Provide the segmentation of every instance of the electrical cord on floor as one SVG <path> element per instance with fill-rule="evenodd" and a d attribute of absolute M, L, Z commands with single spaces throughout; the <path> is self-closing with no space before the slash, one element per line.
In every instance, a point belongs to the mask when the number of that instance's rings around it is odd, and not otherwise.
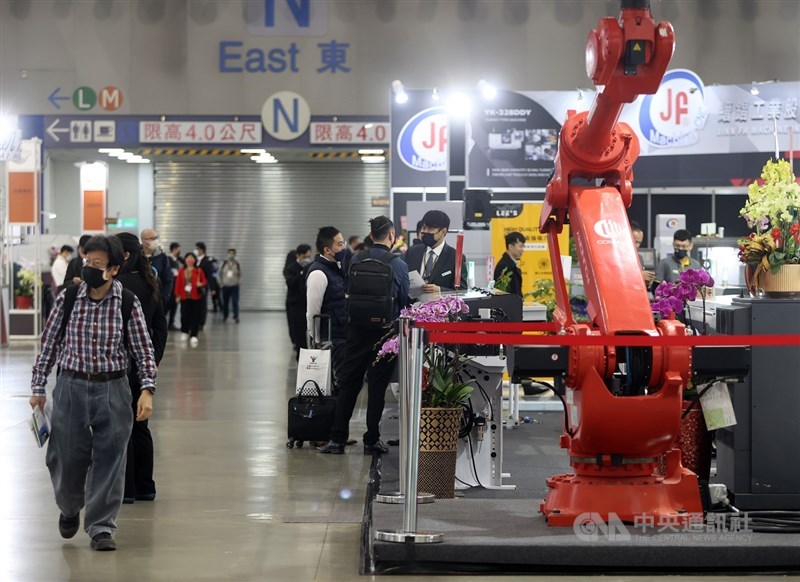
<path fill-rule="evenodd" d="M 564 430 L 570 437 L 574 437 L 574 432 L 569 426 L 567 407 L 566 403 L 563 397 L 559 393 L 554 386 L 554 385 L 544 381 L 539 380 L 535 380 L 532 382 L 546 387 L 552 390 L 559 399 L 561 401 L 564 412 Z"/>
<path fill-rule="evenodd" d="M 749 531 L 756 533 L 800 533 L 800 511 L 775 510 L 741 511 L 732 505 L 730 505 L 724 510 L 711 512 L 719 514 L 728 514 L 732 516 L 741 516 L 742 524 L 745 529 L 742 533 Z"/>

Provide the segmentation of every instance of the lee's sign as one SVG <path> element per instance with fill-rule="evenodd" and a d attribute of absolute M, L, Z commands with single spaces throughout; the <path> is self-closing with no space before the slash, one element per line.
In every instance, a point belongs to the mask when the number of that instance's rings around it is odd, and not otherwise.
<path fill-rule="evenodd" d="M 166 122 L 156 121 L 142 121 L 139 128 L 140 142 L 146 144 L 192 144 L 196 143 L 213 144 L 262 144 L 262 127 L 260 123 L 254 122 L 231 122 L 185 121 Z"/>

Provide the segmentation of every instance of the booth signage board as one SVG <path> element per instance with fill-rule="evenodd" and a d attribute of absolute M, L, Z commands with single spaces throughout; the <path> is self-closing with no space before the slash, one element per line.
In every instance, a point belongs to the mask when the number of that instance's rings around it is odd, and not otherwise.
<path fill-rule="evenodd" d="M 793 144 L 800 144 L 800 118 L 798 114 L 800 82 L 773 83 L 758 85 L 758 96 L 751 93 L 752 85 L 705 86 L 697 73 L 684 69 L 667 71 L 657 94 L 642 96 L 624 108 L 619 120 L 628 124 L 639 138 L 641 156 L 634 168 L 637 186 L 742 186 L 759 175 L 761 166 L 777 149 L 783 157 Z M 570 109 L 581 111 L 590 107 L 596 95 L 595 91 L 549 92 L 523 92 L 501 91 L 490 101 L 475 100 L 481 104 L 472 108 L 467 164 L 467 186 L 475 188 L 543 188 L 546 184 L 554 155 L 555 135 Z"/>
<path fill-rule="evenodd" d="M 492 256 L 496 264 L 506 251 L 505 236 L 512 232 L 519 232 L 526 238 L 525 251 L 519 263 L 523 279 L 523 295 L 532 292 L 536 281 L 542 279 L 553 280 L 553 276 L 546 235 L 539 233 L 539 224 L 542 203 L 525 203 L 518 205 L 520 212 L 507 212 L 508 218 L 494 218 L 491 222 L 491 241 Z M 558 237 L 559 244 L 562 255 L 569 255 L 569 227 L 565 225 Z M 569 278 L 569 271 L 564 273 Z M 508 208 L 513 205 L 504 205 Z"/>
<path fill-rule="evenodd" d="M 434 101 L 430 90 L 406 90 L 409 99 L 400 105 L 392 97 L 391 122 L 391 188 L 427 188 L 447 186 L 448 134 L 448 126 L 445 108 L 439 101 Z"/>
<path fill-rule="evenodd" d="M 36 202 L 37 198 L 37 176 L 36 172 L 15 172 L 8 172 L 8 188 L 9 198 L 8 202 L 9 206 L 8 217 L 9 223 L 13 225 L 24 224 L 37 224 L 36 210 L 37 206 Z"/>

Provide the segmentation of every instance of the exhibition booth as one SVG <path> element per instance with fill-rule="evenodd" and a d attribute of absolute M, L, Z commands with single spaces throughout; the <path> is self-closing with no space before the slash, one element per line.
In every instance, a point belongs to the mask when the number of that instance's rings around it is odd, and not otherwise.
<path fill-rule="evenodd" d="M 587 40 L 587 73 L 603 91 L 529 93 L 495 90 L 483 81 L 475 92 L 407 89 L 397 80 L 392 86 L 392 212 L 409 231 L 428 209 L 450 214 L 452 245 L 464 246 L 469 290 L 411 309 L 396 329 L 400 380 L 398 412 L 400 453 L 374 461 L 363 529 L 363 573 L 554 572 L 714 572 L 793 571 L 800 568 L 800 475 L 791 462 L 800 434 L 793 428 L 800 403 L 795 384 L 800 372 L 800 285 L 784 283 L 798 266 L 800 186 L 792 170 L 800 83 L 708 87 L 691 70 L 667 70 L 674 42 L 671 24 L 652 22 L 648 1 L 623 1 L 619 19 L 603 18 Z M 527 281 L 549 279 L 553 297 L 545 322 L 525 315 L 523 301 L 537 297 L 529 287 L 522 298 L 494 290 L 493 261 L 504 251 L 503 236 L 523 232 L 526 252 L 519 264 Z M 696 234 L 692 253 L 704 270 L 687 269 L 675 283 L 646 287 L 641 273 L 672 253 L 673 233 L 686 227 Z M 552 390 L 527 413 L 514 404 L 523 380 Z M 456 392 L 457 423 L 447 420 L 436 401 Z M 644 226 L 645 243 L 638 254 L 630 233 L 630 219 Z M 542 400 L 555 404 L 559 412 L 547 412 Z"/>

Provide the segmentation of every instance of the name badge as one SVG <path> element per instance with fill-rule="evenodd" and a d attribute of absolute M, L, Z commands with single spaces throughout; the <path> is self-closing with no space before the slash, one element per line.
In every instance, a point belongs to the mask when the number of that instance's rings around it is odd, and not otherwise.
<path fill-rule="evenodd" d="M 186 284 L 185 288 L 185 292 L 187 293 L 191 293 L 192 288 L 191 284 Z"/>
<path fill-rule="evenodd" d="M 446 276 L 452 274 L 452 271 L 449 271 L 442 273 L 442 276 Z"/>

